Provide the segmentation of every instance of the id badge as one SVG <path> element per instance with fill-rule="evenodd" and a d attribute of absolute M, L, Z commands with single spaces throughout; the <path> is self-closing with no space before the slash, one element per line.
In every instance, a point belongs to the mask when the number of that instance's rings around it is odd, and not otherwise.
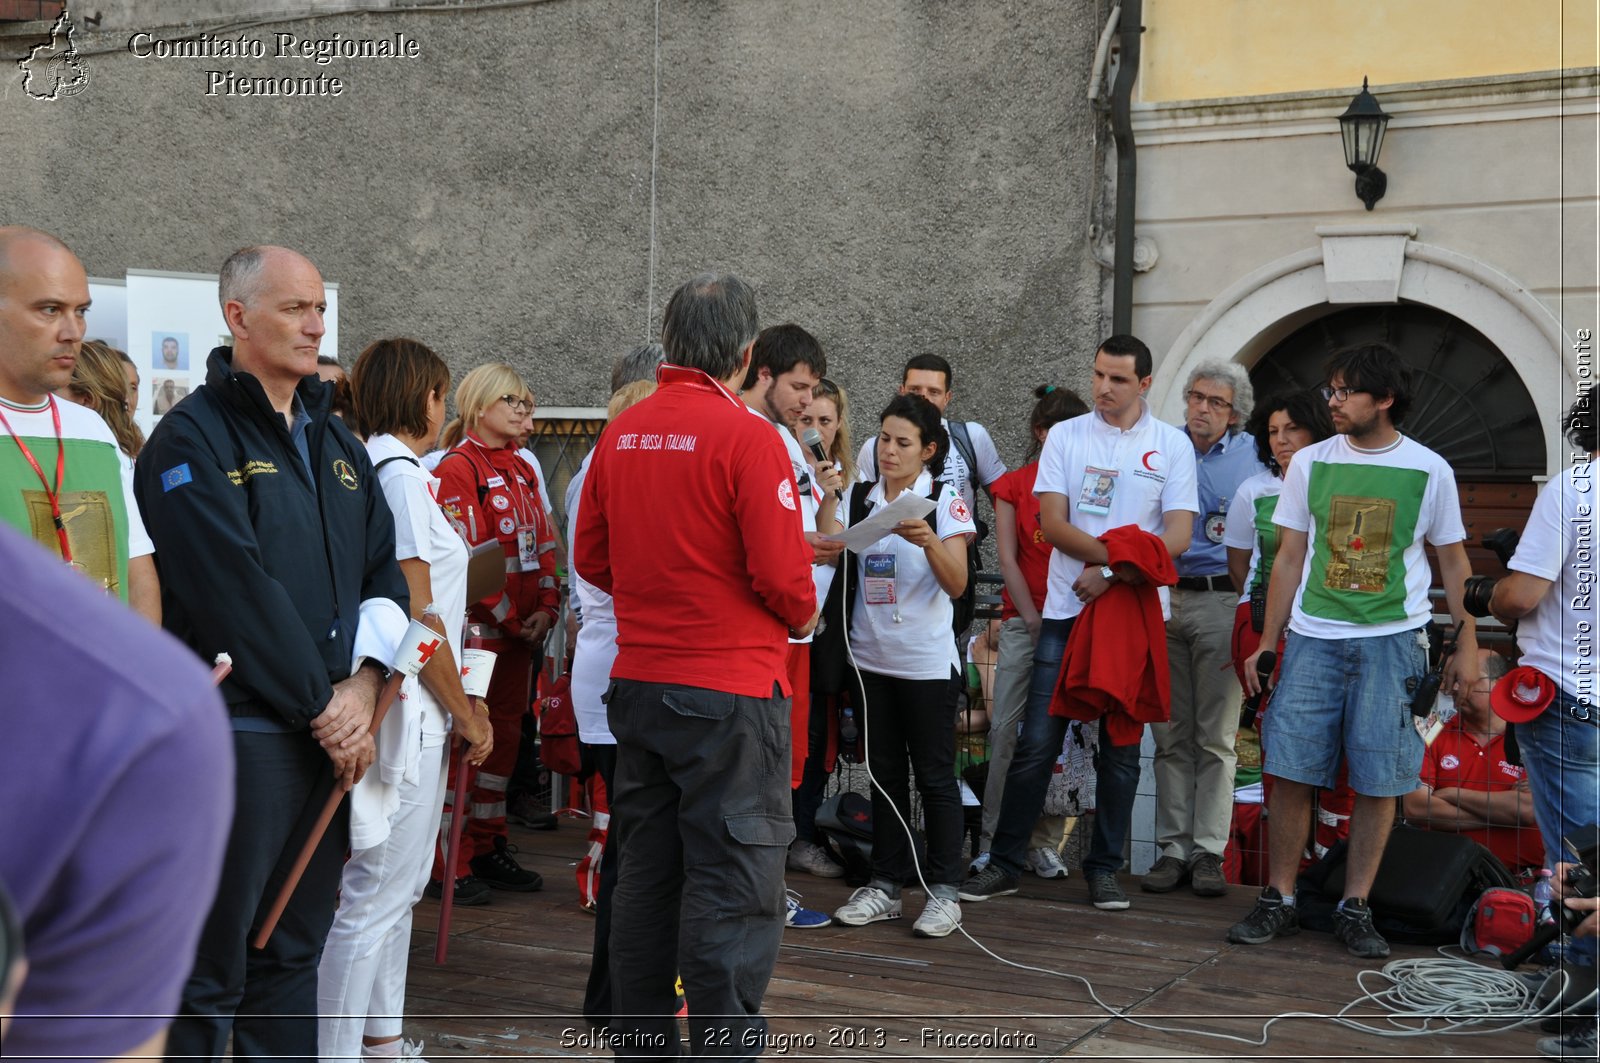
<path fill-rule="evenodd" d="M 520 567 L 523 572 L 537 571 L 539 567 L 537 545 L 536 528 L 528 526 L 522 526 L 517 529 L 517 542 Z"/>
<path fill-rule="evenodd" d="M 870 605 L 897 604 L 895 581 L 896 571 L 896 557 L 893 553 L 866 554 L 863 564 L 864 571 L 863 588 L 866 603 Z"/>
<path fill-rule="evenodd" d="M 1089 514 L 1108 515 L 1114 499 L 1119 471 L 1115 470 L 1086 466 L 1076 507 L 1079 511 Z"/>

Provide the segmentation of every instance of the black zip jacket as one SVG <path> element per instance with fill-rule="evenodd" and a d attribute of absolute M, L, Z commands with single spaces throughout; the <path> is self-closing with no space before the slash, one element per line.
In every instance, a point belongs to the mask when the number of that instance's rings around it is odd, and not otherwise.
<path fill-rule="evenodd" d="M 231 348 L 218 347 L 208 357 L 206 382 L 160 419 L 140 455 L 135 470 L 136 497 L 156 550 L 165 627 L 209 662 L 220 652 L 231 654 L 234 669 L 221 688 L 232 715 L 275 718 L 290 729 L 302 729 L 328 706 L 334 683 L 348 677 L 361 601 L 389 597 L 408 613 L 408 588 L 397 562 L 392 517 L 363 444 L 329 411 L 332 387 L 312 376 L 299 383 L 296 394 L 310 419 L 307 434 L 314 478 L 309 479 L 284 417 L 275 411 L 254 375 L 233 372 Z"/>

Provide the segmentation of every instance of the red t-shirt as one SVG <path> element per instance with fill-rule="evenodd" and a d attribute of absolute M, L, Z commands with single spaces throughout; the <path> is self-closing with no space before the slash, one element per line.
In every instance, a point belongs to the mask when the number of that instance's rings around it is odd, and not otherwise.
<path fill-rule="evenodd" d="M 994 499 L 1009 502 L 1015 510 L 1018 563 L 1031 595 L 1036 610 L 1042 611 L 1047 590 L 1049 564 L 1052 548 L 1045 538 L 1041 527 L 1038 501 L 1033 492 L 1038 473 L 1038 465 L 1037 460 L 1004 475 L 989 485 Z M 1002 621 L 1019 615 L 1007 590 L 1002 589 Z"/>
<path fill-rule="evenodd" d="M 1482 746 L 1461 728 L 1462 720 L 1459 716 L 1427 748 L 1421 773 L 1422 782 L 1436 789 L 1450 787 L 1489 792 L 1511 791 L 1527 777 L 1524 769 L 1509 763 L 1505 753 L 1503 736 L 1495 736 L 1487 746 Z M 1489 848 L 1509 869 L 1544 865 L 1544 848 L 1540 832 L 1534 827 L 1494 826 L 1460 833 Z"/>

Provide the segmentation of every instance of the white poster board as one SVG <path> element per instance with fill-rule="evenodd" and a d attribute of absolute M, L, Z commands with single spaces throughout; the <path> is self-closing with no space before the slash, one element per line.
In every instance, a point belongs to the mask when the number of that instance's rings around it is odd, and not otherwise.
<path fill-rule="evenodd" d="M 89 278 L 91 305 L 88 313 L 86 339 L 100 341 L 118 350 L 127 351 L 126 283 L 123 279 Z M 141 380 L 146 373 L 140 371 Z"/>
<path fill-rule="evenodd" d="M 160 417 L 205 380 L 207 358 L 214 347 L 232 345 L 218 302 L 217 275 L 129 269 L 126 284 L 126 350 L 139 370 L 143 381 L 136 420 L 148 434 Z M 325 283 L 328 302 L 321 352 L 337 355 L 337 285 Z"/>

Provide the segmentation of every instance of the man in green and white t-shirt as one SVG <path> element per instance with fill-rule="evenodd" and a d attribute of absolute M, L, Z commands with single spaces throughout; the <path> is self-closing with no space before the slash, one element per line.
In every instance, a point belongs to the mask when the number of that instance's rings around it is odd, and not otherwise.
<path fill-rule="evenodd" d="M 132 493 L 131 474 L 108 425 L 89 409 L 53 396 L 70 381 L 85 331 L 85 315 L 90 301 L 85 271 L 75 255 L 53 236 L 23 227 L 0 227 L 0 519 L 31 537 L 159 625 L 160 597 L 151 542 L 146 534 Z"/>
<path fill-rule="evenodd" d="M 1388 944 L 1375 929 L 1366 898 L 1382 858 L 1398 798 L 1414 788 L 1424 748 L 1409 715 L 1411 695 L 1426 671 L 1430 573 L 1423 541 L 1435 547 L 1451 616 L 1461 626 L 1457 650 L 1446 667 L 1444 690 L 1464 689 L 1477 679 L 1475 628 L 1463 605 L 1463 584 L 1470 571 L 1454 475 L 1441 456 L 1398 432 L 1411 399 L 1411 375 L 1393 348 L 1374 343 L 1337 353 L 1328 365 L 1324 390 L 1337 434 L 1295 454 L 1273 516 L 1279 534 L 1260 646 L 1244 664 L 1246 686 L 1254 693 L 1258 656 L 1275 647 L 1287 621 L 1289 635 L 1263 738 L 1265 773 L 1274 777 L 1269 807 L 1270 880 L 1252 912 L 1228 932 L 1234 943 L 1257 944 L 1298 931 L 1293 889 L 1314 790 L 1333 787 L 1342 756 L 1357 800 L 1351 820 L 1344 899 L 1335 918 L 1335 934 L 1353 955 L 1366 958 L 1388 956 Z"/>

